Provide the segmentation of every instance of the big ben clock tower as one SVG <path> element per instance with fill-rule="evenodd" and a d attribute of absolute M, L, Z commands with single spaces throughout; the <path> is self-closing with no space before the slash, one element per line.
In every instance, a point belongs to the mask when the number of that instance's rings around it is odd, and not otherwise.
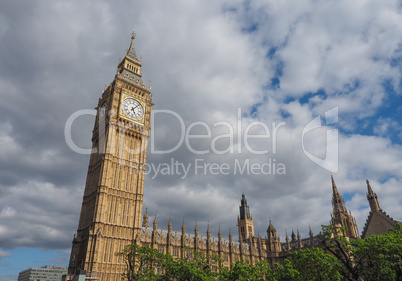
<path fill-rule="evenodd" d="M 152 101 L 151 88 L 146 86 L 142 80 L 142 62 L 138 59 L 134 45 L 135 32 L 133 32 L 130 47 L 125 56 L 118 66 L 117 73 L 112 83 L 104 91 L 98 103 L 98 112 L 95 122 L 92 139 L 92 152 L 90 159 L 77 234 L 73 240 L 67 280 L 73 280 L 77 273 L 85 271 L 88 279 L 91 275 L 91 280 L 112 281 L 121 280 L 121 275 L 126 268 L 122 257 L 114 255 L 127 245 L 133 243 L 140 231 L 142 211 L 147 143 L 150 133 L 150 124 Z"/>

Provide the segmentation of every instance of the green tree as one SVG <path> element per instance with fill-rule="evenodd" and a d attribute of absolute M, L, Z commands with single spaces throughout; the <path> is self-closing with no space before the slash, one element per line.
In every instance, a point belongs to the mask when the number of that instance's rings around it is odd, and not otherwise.
<path fill-rule="evenodd" d="M 364 239 L 356 241 L 356 246 L 353 252 L 353 257 L 355 261 L 355 266 L 363 280 L 367 281 L 374 280 L 402 280 L 402 229 L 399 223 L 395 228 L 390 230 L 386 235 L 374 235 Z"/>
<path fill-rule="evenodd" d="M 217 271 L 219 264 L 221 261 L 218 256 L 205 255 L 201 253 L 194 251 L 194 254 L 189 257 L 181 258 L 174 258 L 170 255 L 166 255 L 164 263 L 162 264 L 164 271 L 163 275 L 162 280 L 169 280 L 192 281 L 200 281 L 215 280 L 219 276 Z M 186 252 L 193 252 L 193 250 L 189 249 L 185 249 Z"/>
<path fill-rule="evenodd" d="M 342 266 L 340 272 L 342 276 L 348 280 L 357 280 L 360 278 L 366 281 L 373 280 L 402 280 L 402 232 L 401 225 L 397 225 L 395 229 L 391 229 L 387 234 L 381 235 L 374 235 L 364 239 L 353 239 L 349 240 L 344 237 L 335 234 L 332 226 L 323 226 L 323 230 L 322 234 L 323 238 L 322 244 L 323 248 L 337 258 Z"/>
<path fill-rule="evenodd" d="M 299 272 L 300 276 L 298 280 L 306 281 L 311 280 L 339 281 L 341 277 L 339 270 L 341 270 L 341 265 L 338 259 L 331 255 L 327 254 L 322 248 L 318 248 L 308 249 L 308 248 L 297 251 L 291 253 L 291 261 L 293 268 Z"/>
<path fill-rule="evenodd" d="M 155 268 L 163 264 L 166 259 L 164 255 L 160 253 L 155 249 L 145 246 L 146 247 L 141 247 L 136 244 L 127 245 L 122 252 L 116 253 L 116 255 L 123 256 L 127 265 L 126 272 L 122 274 L 124 279 L 125 277 L 128 281 L 141 280 L 160 280 L 159 276 L 160 275 L 156 274 Z"/>
<path fill-rule="evenodd" d="M 190 249 L 186 249 L 183 251 L 195 254 L 190 257 L 182 258 L 175 258 L 168 254 L 166 255 L 159 253 L 159 251 L 146 246 L 141 247 L 135 244 L 127 246 L 123 251 L 116 254 L 123 256 L 125 259 L 127 266 L 126 272 L 123 274 L 123 278 L 129 281 L 140 280 L 166 280 L 189 281 L 203 281 L 216 280 L 218 273 L 214 269 L 218 269 L 219 263 L 222 261 L 216 256 L 211 256 L 196 252 Z"/>
<path fill-rule="evenodd" d="M 274 275 L 275 279 L 279 281 L 289 281 L 300 280 L 300 273 L 295 269 L 294 268 L 290 260 L 289 259 L 285 259 L 283 265 L 279 264 L 276 264 L 276 269 Z"/>
<path fill-rule="evenodd" d="M 261 261 L 252 266 L 248 261 L 240 260 L 235 263 L 231 263 L 231 271 L 225 268 L 221 268 L 219 276 L 219 280 L 226 281 L 233 281 L 237 280 L 242 281 L 251 280 L 255 281 L 270 280 L 274 281 L 275 280 L 273 271 L 270 267 L 266 261 Z"/>

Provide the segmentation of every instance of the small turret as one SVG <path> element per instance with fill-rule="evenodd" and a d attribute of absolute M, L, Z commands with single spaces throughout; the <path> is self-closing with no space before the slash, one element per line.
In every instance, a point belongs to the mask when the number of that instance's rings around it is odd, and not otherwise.
<path fill-rule="evenodd" d="M 314 241 L 314 237 L 311 227 L 309 227 L 310 242 L 310 246 L 313 247 L 314 247 L 315 243 Z"/>
<path fill-rule="evenodd" d="M 149 219 L 147 211 L 147 206 L 145 212 L 145 213 L 143 217 L 143 222 L 142 226 L 145 227 L 147 227 L 148 229 L 149 225 Z"/>
<path fill-rule="evenodd" d="M 171 216 L 169 217 L 168 228 L 168 233 L 171 233 L 172 231 L 172 225 Z"/>
<path fill-rule="evenodd" d="M 155 217 L 153 223 L 153 230 L 156 231 L 157 229 L 158 220 L 157 222 L 157 216 L 155 213 Z"/>
<path fill-rule="evenodd" d="M 269 221 L 269 225 L 267 231 L 268 238 L 270 238 L 270 237 L 274 239 L 278 238 L 277 237 L 277 232 L 275 228 L 272 224 L 271 219 Z"/>
<path fill-rule="evenodd" d="M 287 233 L 286 231 L 286 242 L 287 250 L 290 251 L 291 249 L 289 238 L 288 234 Z"/>
<path fill-rule="evenodd" d="M 198 237 L 199 230 L 198 229 L 197 221 L 196 220 L 194 231 L 195 237 Z"/>
<path fill-rule="evenodd" d="M 297 230 L 297 234 L 298 244 L 299 249 L 303 248 L 302 247 L 301 234 L 300 236 L 299 230 Z"/>
<path fill-rule="evenodd" d="M 186 234 L 186 230 L 185 221 L 183 217 L 182 230 L 182 234 L 183 236 Z"/>

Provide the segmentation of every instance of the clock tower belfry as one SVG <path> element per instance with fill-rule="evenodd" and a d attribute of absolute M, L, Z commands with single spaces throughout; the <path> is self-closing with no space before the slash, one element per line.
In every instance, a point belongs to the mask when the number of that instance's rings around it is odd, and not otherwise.
<path fill-rule="evenodd" d="M 95 122 L 92 139 L 92 152 L 90 159 L 77 234 L 74 236 L 68 272 L 67 280 L 73 280 L 77 273 L 85 271 L 87 276 L 91 276 L 91 280 L 113 281 L 121 280 L 121 275 L 126 268 L 123 258 L 114 254 L 123 250 L 126 245 L 131 244 L 135 241 L 140 231 L 142 214 L 147 142 L 150 135 L 150 125 L 152 101 L 151 89 L 145 85 L 142 79 L 142 62 L 137 56 L 134 45 L 135 33 L 133 32 L 130 46 L 125 56 L 119 64 L 116 75 L 113 81 L 103 92 L 98 103 L 98 112 Z"/>

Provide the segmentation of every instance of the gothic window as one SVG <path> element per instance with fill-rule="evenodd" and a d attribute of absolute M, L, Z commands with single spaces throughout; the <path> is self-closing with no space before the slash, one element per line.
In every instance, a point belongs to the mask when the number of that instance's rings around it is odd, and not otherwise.
<path fill-rule="evenodd" d="M 174 257 L 178 257 L 179 255 L 179 250 L 177 249 L 173 249 L 173 255 Z"/>

